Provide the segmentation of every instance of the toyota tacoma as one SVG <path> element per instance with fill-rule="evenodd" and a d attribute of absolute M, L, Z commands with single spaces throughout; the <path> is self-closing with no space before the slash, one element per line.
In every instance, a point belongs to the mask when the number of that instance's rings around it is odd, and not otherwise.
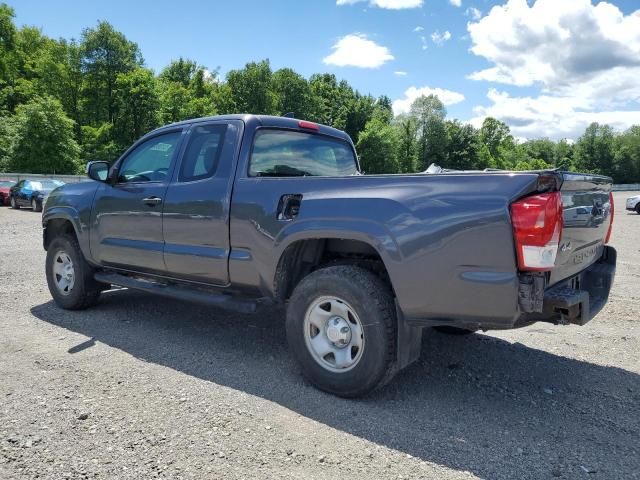
<path fill-rule="evenodd" d="M 614 213 L 610 177 L 553 170 L 524 172 L 474 171 L 397 175 L 362 175 L 353 144 L 347 133 L 326 126 L 291 118 L 249 115 L 232 115 L 189 120 L 159 128 L 136 141 L 115 163 L 90 162 L 87 169 L 92 181 L 64 185 L 50 194 L 42 216 L 48 287 L 56 303 L 64 309 L 83 309 L 95 304 L 101 292 L 115 285 L 247 313 L 266 303 L 286 303 L 286 333 L 290 351 L 313 386 L 344 397 L 359 397 L 388 382 L 400 370 L 419 358 L 422 331 L 426 326 L 453 333 L 523 327 L 538 321 L 584 325 L 606 304 L 614 276 L 617 252 L 609 244 Z"/>

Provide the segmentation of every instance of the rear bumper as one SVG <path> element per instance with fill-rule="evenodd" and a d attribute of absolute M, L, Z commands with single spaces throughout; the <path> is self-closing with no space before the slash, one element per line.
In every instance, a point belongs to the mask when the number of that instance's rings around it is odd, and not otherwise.
<path fill-rule="evenodd" d="M 521 319 L 528 323 L 532 321 L 544 321 L 562 324 L 571 324 L 584 325 L 596 316 L 608 301 L 610 291 L 614 280 L 616 267 L 617 255 L 616 251 L 613 247 L 605 246 L 601 258 L 595 263 L 580 273 L 549 288 L 544 292 L 542 312 L 538 314 L 527 314 Z"/>

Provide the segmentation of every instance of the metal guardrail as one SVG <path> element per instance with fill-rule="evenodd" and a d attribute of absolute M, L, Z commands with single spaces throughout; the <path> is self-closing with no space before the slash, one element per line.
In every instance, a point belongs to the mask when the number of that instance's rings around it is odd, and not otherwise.
<path fill-rule="evenodd" d="M 17 182 L 25 178 L 32 179 L 43 178 L 60 180 L 67 183 L 74 182 L 89 181 L 88 177 L 85 175 L 66 175 L 44 174 L 13 173 L 0 173 L 0 179 L 15 180 Z M 635 184 L 614 184 L 612 188 L 613 191 L 640 191 L 640 183 Z"/>
<path fill-rule="evenodd" d="M 52 179 L 64 181 L 66 183 L 86 181 L 90 179 L 85 175 L 70 175 L 40 174 L 18 173 L 0 173 L 0 179 L 9 180 L 14 180 L 17 182 L 23 179 Z"/>
<path fill-rule="evenodd" d="M 612 188 L 613 191 L 640 191 L 640 184 L 614 184 Z"/>

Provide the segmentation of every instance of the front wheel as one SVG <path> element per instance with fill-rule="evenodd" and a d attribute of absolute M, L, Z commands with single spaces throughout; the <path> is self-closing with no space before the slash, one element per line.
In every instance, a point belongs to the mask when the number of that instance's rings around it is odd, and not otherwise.
<path fill-rule="evenodd" d="M 53 239 L 47 250 L 46 265 L 46 274 L 49 291 L 57 305 L 64 309 L 75 310 L 85 309 L 96 303 L 101 291 L 101 285 L 93 279 L 94 270 L 85 260 L 75 237 L 63 235 Z"/>
<path fill-rule="evenodd" d="M 320 269 L 306 276 L 296 287 L 290 299 L 287 311 L 286 330 L 289 347 L 302 369 L 303 375 L 317 388 L 344 397 L 356 397 L 364 395 L 383 385 L 392 378 L 396 344 L 396 318 L 395 307 L 390 290 L 376 275 L 362 268 L 350 265 L 340 265 Z"/>
<path fill-rule="evenodd" d="M 635 209 L 636 213 L 640 215 L 640 203 L 637 204 Z"/>
<path fill-rule="evenodd" d="M 10 204 L 13 209 L 19 209 L 20 207 L 17 202 L 15 198 L 15 197 L 12 196 L 10 199 Z"/>

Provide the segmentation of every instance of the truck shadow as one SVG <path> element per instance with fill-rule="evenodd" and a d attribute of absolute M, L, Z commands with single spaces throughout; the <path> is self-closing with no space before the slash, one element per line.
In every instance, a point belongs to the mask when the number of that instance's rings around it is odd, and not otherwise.
<path fill-rule="evenodd" d="M 159 364 L 192 376 L 267 399 L 331 427 L 430 462 L 494 479 L 509 471 L 511 478 L 585 477 L 585 468 L 598 474 L 589 478 L 607 478 L 607 470 L 638 472 L 640 376 L 624 370 L 575 360 L 482 334 L 456 338 L 425 330 L 421 359 L 398 376 L 391 384 L 363 400 L 344 400 L 318 391 L 305 382 L 287 351 L 282 309 L 264 310 L 253 316 L 226 313 L 133 291 L 105 292 L 98 307 L 86 312 L 64 312 L 50 302 L 32 308 L 33 315 L 46 322 L 92 338 L 69 350 L 69 354 L 79 354 L 96 340 L 146 361 Z"/>

